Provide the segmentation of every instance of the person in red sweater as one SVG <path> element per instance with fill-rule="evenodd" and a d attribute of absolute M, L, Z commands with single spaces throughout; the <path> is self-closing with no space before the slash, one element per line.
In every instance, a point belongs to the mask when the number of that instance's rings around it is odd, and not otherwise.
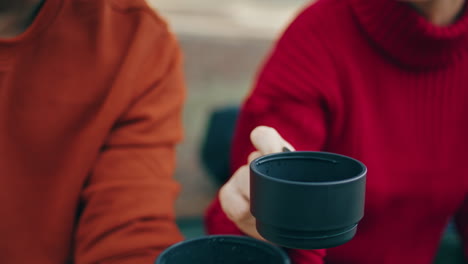
<path fill-rule="evenodd" d="M 175 144 L 182 138 L 181 111 L 185 93 L 182 72 L 181 54 L 176 40 L 166 24 L 143 0 L 1 0 L 0 5 L 0 259 L 1 264 L 97 264 L 144 264 L 153 263 L 158 254 L 168 246 L 182 239 L 174 219 L 174 202 L 179 188 L 172 178 L 175 162 Z"/>
<path fill-rule="evenodd" d="M 249 211 L 248 172 L 245 162 L 261 155 L 280 151 L 285 146 L 294 146 L 296 150 L 318 150 L 339 153 L 361 160 L 368 168 L 365 215 L 353 240 L 343 245 L 325 250 L 288 250 L 294 263 L 303 264 L 385 264 L 432 264 L 442 234 L 449 221 L 454 219 L 463 242 L 465 253 L 468 257 L 468 143 L 468 13 L 464 0 L 422 0 L 418 1 L 376 0 L 320 0 L 305 9 L 291 24 L 277 43 L 259 75 L 256 86 L 243 105 L 234 138 L 232 154 L 232 168 L 236 171 L 206 212 L 206 226 L 209 233 L 245 234 L 259 238 Z"/>

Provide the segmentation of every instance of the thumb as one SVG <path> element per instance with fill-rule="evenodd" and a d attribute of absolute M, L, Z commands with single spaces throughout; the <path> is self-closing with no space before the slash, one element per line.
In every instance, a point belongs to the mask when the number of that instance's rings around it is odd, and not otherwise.
<path fill-rule="evenodd" d="M 259 152 L 263 155 L 279 152 L 282 152 L 284 147 L 285 147 L 292 151 L 294 149 L 291 144 L 281 137 L 277 130 L 271 127 L 263 126 L 258 126 L 251 132 L 250 137 L 252 143 Z"/>

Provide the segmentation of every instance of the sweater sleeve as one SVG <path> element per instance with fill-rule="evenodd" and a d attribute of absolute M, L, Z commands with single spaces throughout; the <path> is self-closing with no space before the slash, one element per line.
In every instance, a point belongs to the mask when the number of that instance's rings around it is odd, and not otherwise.
<path fill-rule="evenodd" d="M 307 16 L 303 13 L 287 29 L 276 45 L 260 73 L 255 87 L 243 105 L 235 131 L 231 161 L 232 172 L 246 163 L 248 155 L 254 150 L 249 138 L 249 134 L 256 126 L 264 125 L 276 128 L 282 136 L 298 150 L 320 150 L 325 147 L 331 125 L 338 109 L 337 104 L 335 77 L 333 63 L 325 48 L 312 31 L 307 23 Z M 243 234 L 226 216 L 220 206 L 219 201 L 216 197 L 206 212 L 205 222 L 207 231 L 212 234 Z M 302 251 L 291 251 L 290 255 L 296 263 L 322 264 L 325 250 Z"/>
<path fill-rule="evenodd" d="M 146 58 L 155 62 L 140 69 L 143 73 L 133 88 L 135 92 L 132 102 L 112 128 L 82 192 L 81 199 L 82 208 L 76 233 L 74 263 L 79 264 L 101 263 L 106 264 L 142 264 L 153 263 L 158 254 L 174 243 L 180 241 L 182 237 L 175 223 L 174 204 L 179 187 L 172 178 L 175 166 L 175 145 L 182 137 L 181 114 L 182 106 L 185 95 L 180 52 L 175 40 L 168 32 L 164 32 Z M 153 73 L 157 71 L 160 76 L 156 78 Z"/>
<path fill-rule="evenodd" d="M 464 202 L 464 203 L 458 213 L 456 214 L 455 219 L 456 225 L 462 239 L 463 244 L 463 248 L 465 256 L 465 258 L 468 262 L 468 196 L 467 196 Z"/>

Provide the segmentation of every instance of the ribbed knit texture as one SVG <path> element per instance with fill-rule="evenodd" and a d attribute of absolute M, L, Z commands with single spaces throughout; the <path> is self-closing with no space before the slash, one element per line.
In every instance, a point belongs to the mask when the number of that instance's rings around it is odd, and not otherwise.
<path fill-rule="evenodd" d="M 266 125 L 274 127 L 299 150 L 321 150 L 345 154 L 363 161 L 369 168 L 366 198 L 366 211 L 355 238 L 349 243 L 332 249 L 311 251 L 291 250 L 290 254 L 296 263 L 305 264 L 331 263 L 362 264 L 432 264 L 442 234 L 449 220 L 455 216 L 464 241 L 468 241 L 468 168 L 466 160 L 468 156 L 468 108 L 466 103 L 468 96 L 468 17 L 465 12 L 454 25 L 442 28 L 432 25 L 407 4 L 392 0 L 323 0 L 305 9 L 286 31 L 274 48 L 258 78 L 256 86 L 244 104 L 235 135 L 232 165 L 233 170 L 244 164 L 253 148 L 249 141 L 249 133 L 257 125 Z M 216 199 L 206 213 L 206 225 L 210 233 L 242 233 L 226 218 Z M 464 250 L 468 254 L 467 243 Z"/>
<path fill-rule="evenodd" d="M 175 223 L 174 204 L 179 187 L 172 177 L 175 166 L 175 145 L 182 137 L 181 115 L 184 92 L 180 50 L 165 22 L 142 0 L 46 0 L 39 14 L 26 32 L 12 39 L 0 39 L 0 264 L 125 264 L 152 264 L 160 252 L 183 239 Z"/>

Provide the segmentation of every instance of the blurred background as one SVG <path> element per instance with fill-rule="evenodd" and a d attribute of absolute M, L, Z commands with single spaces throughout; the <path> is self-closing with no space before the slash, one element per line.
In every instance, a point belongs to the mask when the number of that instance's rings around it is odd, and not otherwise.
<path fill-rule="evenodd" d="M 219 183 L 214 172 L 220 173 L 219 168 L 207 168 L 202 157 L 219 156 L 217 160 L 226 158 L 228 153 L 220 153 L 219 149 L 228 149 L 222 143 L 228 140 L 221 135 L 231 128 L 231 122 L 237 106 L 241 103 L 254 82 L 256 73 L 276 39 L 295 16 L 304 6 L 313 2 L 312 0 L 148 0 L 151 5 L 168 21 L 179 40 L 185 56 L 185 69 L 188 91 L 188 99 L 184 110 L 185 139 L 178 149 L 178 167 L 175 177 L 182 186 L 182 191 L 177 202 L 176 211 L 180 228 L 187 238 L 197 237 L 204 234 L 202 219 L 205 209 L 216 194 Z M 461 252 L 459 240 L 453 227 L 449 226 L 443 240 L 435 263 L 442 264 L 464 263 Z M 208 130 L 215 128 L 210 133 L 216 140 L 208 150 L 201 148 L 205 144 Z M 217 123 L 221 115 L 225 120 Z M 214 164 L 222 167 L 226 164 Z M 213 113 L 221 114 L 213 117 Z M 214 128 L 213 121 L 217 124 Z"/>

